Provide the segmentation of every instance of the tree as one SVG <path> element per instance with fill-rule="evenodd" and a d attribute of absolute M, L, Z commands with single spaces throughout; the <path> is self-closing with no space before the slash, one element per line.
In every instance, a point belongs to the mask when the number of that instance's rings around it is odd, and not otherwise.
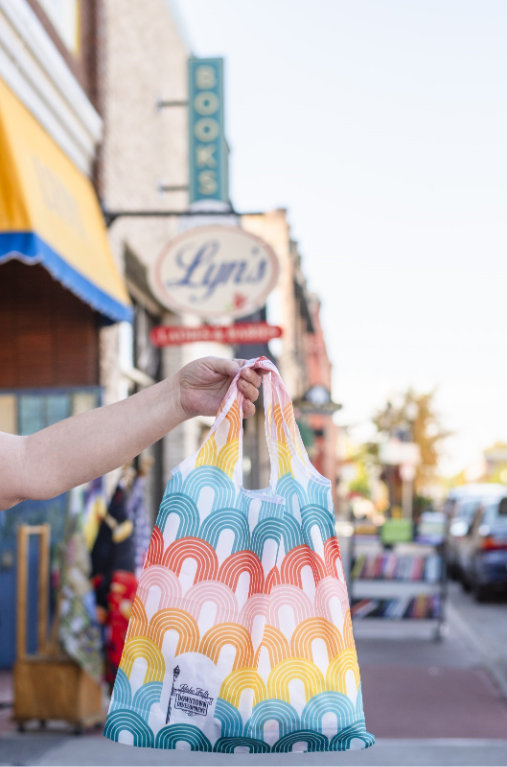
<path fill-rule="evenodd" d="M 435 391 L 419 394 L 410 388 L 401 396 L 399 404 L 395 406 L 390 402 L 374 416 L 373 421 L 379 432 L 383 432 L 406 441 L 413 441 L 419 445 L 421 457 L 421 463 L 417 468 L 414 483 L 414 488 L 417 495 L 424 495 L 425 491 L 436 480 L 441 443 L 451 434 L 442 425 L 434 404 Z"/>

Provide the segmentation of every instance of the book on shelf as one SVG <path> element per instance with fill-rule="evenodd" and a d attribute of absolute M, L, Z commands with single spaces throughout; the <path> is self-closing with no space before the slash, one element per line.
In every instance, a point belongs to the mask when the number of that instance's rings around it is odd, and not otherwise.
<path fill-rule="evenodd" d="M 374 612 L 377 608 L 379 604 L 378 600 L 365 599 L 355 603 L 351 609 L 351 615 L 359 618 L 366 617 L 370 613 Z"/>
<path fill-rule="evenodd" d="M 390 620 L 405 619 L 437 619 L 441 617 L 442 600 L 439 594 L 434 595 L 419 595 L 415 597 L 403 597 L 391 599 L 369 599 L 353 600 L 351 606 L 351 614 L 353 618 L 381 618 Z"/>
<path fill-rule="evenodd" d="M 356 558 L 351 569 L 351 579 L 378 580 L 423 581 L 434 583 L 440 580 L 442 569 L 442 558 L 439 554 L 419 555 L 397 555 L 393 553 L 378 555 L 361 555 Z"/>

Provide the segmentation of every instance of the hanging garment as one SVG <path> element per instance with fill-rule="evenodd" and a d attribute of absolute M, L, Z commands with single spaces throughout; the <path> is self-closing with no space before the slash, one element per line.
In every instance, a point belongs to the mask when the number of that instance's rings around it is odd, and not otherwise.
<path fill-rule="evenodd" d="M 169 749 L 177 748 L 232 753 L 238 748 L 252 753 L 359 749 L 373 745 L 375 739 L 365 728 L 360 679 L 345 580 L 335 528 L 329 480 L 320 476 L 310 463 L 295 423 L 291 401 L 275 366 L 263 357 L 246 363 L 267 372 L 263 378 L 267 439 L 271 469 L 270 487 L 252 492 L 242 487 L 242 399 L 236 376 L 225 398 L 215 422 L 200 451 L 181 463 L 172 475 L 163 498 L 133 608 L 128 633 L 106 723 L 105 735 L 120 743 Z"/>
<path fill-rule="evenodd" d="M 144 565 L 150 541 L 151 533 L 146 506 L 145 496 L 146 490 L 146 482 L 144 476 L 139 475 L 136 479 L 134 483 L 127 502 L 127 514 L 134 526 L 134 538 L 135 572 L 137 577 L 139 578 Z"/>
<path fill-rule="evenodd" d="M 102 680 L 104 668 L 100 627 L 97 620 L 95 594 L 90 578 L 91 570 L 90 555 L 83 530 L 88 490 L 88 486 L 82 485 L 71 490 L 69 496 L 69 514 L 67 519 L 65 540 L 62 546 L 59 589 L 59 596 L 57 604 L 58 639 L 65 650 L 91 677 L 98 681 Z"/>
<path fill-rule="evenodd" d="M 89 550 L 91 551 L 98 533 L 99 527 L 107 512 L 107 507 L 105 494 L 103 484 L 103 477 L 99 477 L 89 482 L 85 487 L 84 498 L 85 508 L 83 517 L 84 519 L 84 533 Z"/>
<path fill-rule="evenodd" d="M 109 505 L 108 511 L 101 524 L 91 554 L 93 570 L 93 582 L 95 589 L 98 615 L 103 628 L 103 638 L 105 653 L 105 679 L 112 686 L 116 676 L 125 639 L 132 607 L 137 587 L 137 580 L 135 574 L 135 559 L 133 534 L 134 528 L 132 521 L 128 519 L 126 507 L 127 497 L 125 489 L 119 483 Z"/>

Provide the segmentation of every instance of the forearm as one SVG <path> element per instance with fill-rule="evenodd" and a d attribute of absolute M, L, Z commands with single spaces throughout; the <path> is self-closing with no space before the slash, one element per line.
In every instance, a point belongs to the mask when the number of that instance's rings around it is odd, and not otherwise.
<path fill-rule="evenodd" d="M 19 491 L 22 497 L 32 499 L 48 499 L 110 471 L 130 461 L 144 449 L 166 435 L 187 417 L 181 406 L 178 377 L 175 375 L 120 402 L 66 419 L 25 438 L 22 451 L 22 486 Z"/>

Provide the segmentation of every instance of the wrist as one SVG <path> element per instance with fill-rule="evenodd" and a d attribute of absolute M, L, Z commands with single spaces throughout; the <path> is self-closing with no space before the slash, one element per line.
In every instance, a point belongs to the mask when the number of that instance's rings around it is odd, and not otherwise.
<path fill-rule="evenodd" d="M 165 395 L 167 406 L 167 410 L 170 417 L 171 421 L 176 421 L 176 425 L 182 423 L 190 418 L 190 416 L 183 407 L 181 400 L 181 389 L 180 374 L 176 373 L 163 381 L 166 386 L 166 391 Z"/>

